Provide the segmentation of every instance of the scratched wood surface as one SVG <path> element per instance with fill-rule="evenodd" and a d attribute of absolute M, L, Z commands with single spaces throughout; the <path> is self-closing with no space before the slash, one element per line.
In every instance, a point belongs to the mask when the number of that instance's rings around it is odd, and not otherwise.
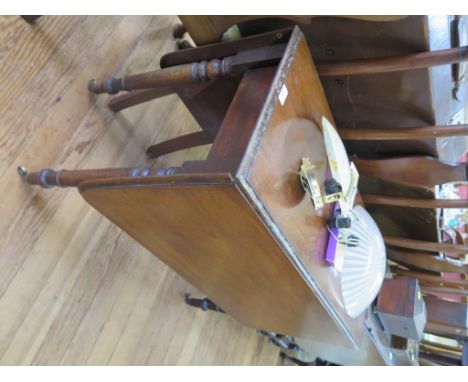
<path fill-rule="evenodd" d="M 3 90 L 0 95 L 0 196 L 0 341 L 0 365 L 167 365 L 274 365 L 280 363 L 277 349 L 250 329 L 226 315 L 203 312 L 186 306 L 183 301 L 184 292 L 199 293 L 191 286 L 119 229 L 86 204 L 76 190 L 28 188 L 20 182 L 15 168 L 22 163 L 32 170 L 47 167 L 75 169 L 126 166 L 146 166 L 163 167 L 202 158 L 206 155 L 206 146 L 166 156 L 157 161 L 148 161 L 143 153 L 149 144 L 198 129 L 197 124 L 177 97 L 169 96 L 154 102 L 132 108 L 115 115 L 106 108 L 107 96 L 92 97 L 85 88 L 90 77 L 103 78 L 110 73 L 118 75 L 157 68 L 161 55 L 176 49 L 171 27 L 179 20 L 171 16 L 42 17 L 32 26 L 17 17 L 3 15 L 0 19 L 0 79 Z"/>

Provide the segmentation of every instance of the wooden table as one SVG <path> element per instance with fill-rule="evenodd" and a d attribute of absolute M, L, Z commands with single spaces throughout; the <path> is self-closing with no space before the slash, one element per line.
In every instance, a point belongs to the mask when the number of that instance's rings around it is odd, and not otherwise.
<path fill-rule="evenodd" d="M 78 188 L 87 201 L 239 321 L 251 327 L 305 338 L 350 350 L 359 349 L 379 355 L 365 329 L 365 313 L 354 319 L 347 316 L 341 301 L 339 274 L 323 260 L 328 236 L 326 222 L 330 212 L 329 207 L 317 212 L 300 185 L 298 172 L 302 157 L 308 156 L 316 168 L 319 181 L 325 181 L 328 164 L 320 128 L 322 116 L 333 119 L 302 31 L 295 27 L 279 66 L 251 69 L 244 74 L 206 160 L 186 162 L 180 167 L 170 169 L 160 176 L 139 176 L 81 182 Z"/>

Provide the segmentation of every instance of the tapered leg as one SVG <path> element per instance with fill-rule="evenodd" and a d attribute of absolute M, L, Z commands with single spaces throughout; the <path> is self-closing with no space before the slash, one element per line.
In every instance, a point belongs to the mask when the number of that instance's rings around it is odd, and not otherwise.
<path fill-rule="evenodd" d="M 38 185 L 44 188 L 61 187 L 76 187 L 81 183 L 87 181 L 99 180 L 126 177 L 139 177 L 154 176 L 173 175 L 178 169 L 174 167 L 164 169 L 142 168 L 118 168 L 104 169 L 82 170 L 60 170 L 56 171 L 51 169 L 44 169 L 40 171 L 28 173 L 24 166 L 19 166 L 18 171 L 25 182 L 32 185 Z"/>

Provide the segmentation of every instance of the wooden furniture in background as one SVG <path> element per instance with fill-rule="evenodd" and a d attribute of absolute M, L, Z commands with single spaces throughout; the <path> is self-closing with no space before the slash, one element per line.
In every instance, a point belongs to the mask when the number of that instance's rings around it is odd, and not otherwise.
<path fill-rule="evenodd" d="M 453 338 L 468 337 L 468 305 L 464 303 L 460 303 L 449 301 L 434 297 L 426 297 L 425 299 L 427 310 L 427 324 L 425 330 L 426 332 Z"/>
<path fill-rule="evenodd" d="M 372 204 L 416 208 L 468 208 L 468 200 L 460 199 L 439 199 L 417 198 L 410 198 L 394 196 L 381 195 L 362 193 L 361 196 L 365 204 Z"/>
<path fill-rule="evenodd" d="M 378 178 L 388 181 L 399 183 L 411 186 L 430 188 L 441 184 L 460 181 L 467 181 L 468 164 L 447 164 L 430 157 L 400 157 L 402 158 L 378 159 L 377 160 L 356 158 L 353 160 L 361 175 Z"/>
<path fill-rule="evenodd" d="M 468 280 L 457 280 L 446 278 L 428 273 L 420 272 L 409 271 L 401 269 L 396 268 L 394 273 L 398 276 L 403 276 L 418 279 L 421 284 L 425 284 L 435 286 L 446 286 L 461 287 L 467 290 L 468 286 Z"/>
<path fill-rule="evenodd" d="M 243 37 L 287 27 L 293 24 L 300 24 L 315 60 L 321 64 L 382 57 L 391 55 L 396 56 L 459 47 L 463 33 L 468 33 L 466 29 L 466 16 L 402 16 L 394 17 L 328 16 L 291 18 L 287 16 L 181 16 L 182 21 L 198 46 L 219 41 L 222 35 L 230 26 L 237 25 L 238 35 Z M 322 83 L 336 120 L 338 127 L 353 129 L 407 127 L 430 125 L 446 125 L 465 104 L 466 89 L 455 84 L 451 72 L 458 70 L 457 82 L 465 67 L 455 63 L 452 67 L 442 66 L 412 71 L 349 77 L 345 76 L 323 77 Z M 423 139 L 407 141 L 399 139 L 371 144 L 356 141 L 346 143 L 352 153 L 368 156 L 396 153 L 401 155 L 414 154 L 438 156 L 434 139 Z M 459 87 L 455 98 L 453 90 L 454 84 Z M 377 35 L 380 44 L 374 44 Z"/>
<path fill-rule="evenodd" d="M 385 328 L 385 332 L 389 335 L 411 339 L 418 341 L 422 338 L 424 328 L 426 321 L 426 308 L 420 291 L 420 287 L 417 279 L 411 278 L 403 279 L 385 279 L 380 290 L 375 308 L 378 316 L 382 324 Z"/>
<path fill-rule="evenodd" d="M 448 252 L 457 254 L 461 257 L 468 253 L 468 246 L 463 244 L 455 244 L 432 242 L 428 242 L 424 241 L 405 238 L 384 236 L 384 240 L 386 245 L 422 251 L 435 252 L 435 253 L 442 252 Z"/>
<path fill-rule="evenodd" d="M 281 20 L 296 24 L 310 24 L 313 18 L 320 17 L 312 15 L 294 16 L 283 15 L 277 16 L 253 15 L 245 15 L 241 16 L 237 15 L 208 16 L 202 15 L 181 15 L 180 18 L 183 24 L 176 26 L 175 33 L 180 37 L 185 32 L 189 33 L 191 37 L 197 45 L 203 45 L 220 41 L 227 30 L 234 25 L 251 21 L 257 22 L 260 20 L 269 21 L 270 23 L 281 22 Z M 340 15 L 336 17 L 360 20 L 386 22 L 395 21 L 406 17 L 404 16 L 357 16 L 359 15 L 352 16 Z"/>
<path fill-rule="evenodd" d="M 98 93 L 106 92 L 112 94 L 122 90 L 152 89 L 128 94 L 111 100 L 109 106 L 115 111 L 175 92 L 182 96 L 182 90 L 190 84 L 205 81 L 203 96 L 214 94 L 229 101 L 233 98 L 228 86 L 223 85 L 224 95 L 212 88 L 210 83 L 223 77 L 238 76 L 249 67 L 272 64 L 278 61 L 284 51 L 280 43 L 291 33 L 288 28 L 242 39 L 215 44 L 196 49 L 191 49 L 164 57 L 161 61 L 161 70 L 118 78 L 110 78 L 102 82 L 90 81 L 90 91 Z M 318 64 L 317 69 L 320 77 L 335 76 L 353 76 L 361 74 L 383 73 L 405 71 L 462 61 L 468 59 L 468 47 L 458 47 L 450 49 L 405 55 L 394 57 L 386 57 Z M 212 101 L 205 101 L 198 89 L 184 89 L 190 93 L 190 101 L 184 100 L 207 134 L 181 138 L 181 142 L 175 140 L 161 150 L 157 146 L 147 152 L 153 157 L 167 152 L 171 146 L 174 150 L 186 148 L 191 144 L 196 145 L 211 141 L 217 127 L 212 124 L 207 128 L 204 123 L 201 110 L 214 109 Z M 435 133 L 444 136 L 466 134 L 466 129 L 461 128 L 443 132 L 440 126 L 418 128 L 419 135 L 433 137 Z M 409 133 L 407 129 L 402 131 L 403 136 Z"/>
<path fill-rule="evenodd" d="M 411 140 L 435 138 L 445 137 L 466 136 L 468 135 L 468 124 L 461 124 L 459 125 L 437 126 L 410 127 L 408 128 L 402 127 L 396 128 L 389 127 L 383 128 L 361 128 L 357 129 L 347 128 L 343 128 L 339 130 L 339 134 L 342 139 L 346 141 L 371 141 L 394 140 Z"/>
<path fill-rule="evenodd" d="M 171 87 L 215 80 L 225 77 L 239 75 L 250 68 L 277 63 L 283 55 L 284 45 L 273 45 L 239 53 L 235 55 L 213 60 L 179 65 L 150 72 L 126 76 L 121 78 L 115 78 L 111 77 L 101 82 L 92 79 L 88 86 L 90 91 L 96 94 L 104 93 L 115 94 L 123 90 L 128 91 L 160 87 Z M 332 64 L 317 64 L 317 71 L 320 77 L 335 76 L 351 76 L 414 70 L 429 67 L 463 62 L 468 60 L 468 46 L 395 57 L 385 57 L 374 59 L 363 59 L 351 61 L 345 61 Z"/>
<path fill-rule="evenodd" d="M 413 267 L 420 270 L 436 273 L 450 272 L 462 274 L 468 273 L 468 268 L 466 265 L 458 264 L 454 264 L 454 262 L 447 259 L 443 259 L 435 256 L 429 253 L 408 251 L 392 248 L 387 248 L 387 256 L 388 258 L 404 265 L 405 266 Z"/>

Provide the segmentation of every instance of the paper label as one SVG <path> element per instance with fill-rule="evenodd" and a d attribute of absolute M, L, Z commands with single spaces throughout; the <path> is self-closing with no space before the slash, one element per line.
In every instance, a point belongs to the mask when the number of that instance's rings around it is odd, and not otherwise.
<path fill-rule="evenodd" d="M 286 86 L 284 85 L 283 85 L 279 94 L 279 100 L 281 105 L 283 106 L 285 102 L 288 95 L 288 91 Z"/>

